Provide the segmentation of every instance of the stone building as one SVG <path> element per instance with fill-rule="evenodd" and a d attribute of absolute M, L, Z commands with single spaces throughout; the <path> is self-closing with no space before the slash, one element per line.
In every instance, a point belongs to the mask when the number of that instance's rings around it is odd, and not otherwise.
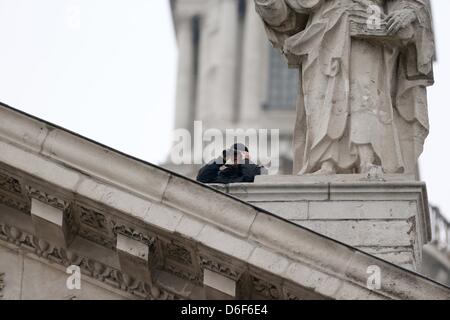
<path fill-rule="evenodd" d="M 397 175 L 381 180 L 354 175 L 311 180 L 295 177 L 262 177 L 253 185 L 206 186 L 176 173 L 139 160 L 2 104 L 0 110 L 0 296 L 4 299 L 365 299 L 450 299 L 450 288 L 440 283 L 447 282 L 448 226 L 435 208 L 429 208 L 425 184 Z M 293 125 L 296 75 L 285 67 L 279 55 L 268 46 L 256 15 L 246 7 L 247 1 L 227 0 L 180 0 L 172 2 L 180 51 L 176 127 L 190 129 L 193 120 L 201 119 L 207 127 L 224 129 L 230 127 L 257 127 L 281 129 L 281 151 L 285 161 L 285 172 L 289 172 L 290 140 Z M 192 176 L 194 167 L 169 167 Z M 76 287 L 78 270 L 81 274 L 81 288 Z M 439 260 L 441 265 L 427 264 Z"/>
<path fill-rule="evenodd" d="M 420 267 L 421 245 L 429 240 L 430 233 L 424 184 L 407 185 L 401 182 L 358 181 L 358 199 L 365 202 L 366 214 L 360 223 L 349 222 L 351 234 L 339 231 L 340 242 L 305 227 L 318 230 L 326 224 L 330 226 L 325 233 L 331 236 L 339 222 L 329 220 L 328 209 L 355 205 L 344 200 L 350 196 L 355 199 L 351 188 L 355 183 L 328 182 L 312 184 L 304 181 L 301 188 L 275 182 L 262 181 L 253 187 L 242 185 L 228 189 L 235 197 L 119 152 L 2 104 L 0 110 L 0 295 L 4 299 L 306 299 L 450 299 L 450 289 L 415 272 Z M 372 210 L 378 197 L 394 200 L 379 211 Z M 356 220 L 357 205 L 347 212 Z M 81 273 L 81 285 L 78 290 L 76 278 L 77 270 Z M 291 203 L 279 207 L 281 195 Z M 385 252 L 387 247 L 398 251 L 398 255 Z M 294 211 L 294 203 L 302 210 Z M 378 252 L 375 247 L 376 242 L 381 246 Z M 259 207 L 270 209 L 271 213 Z"/>

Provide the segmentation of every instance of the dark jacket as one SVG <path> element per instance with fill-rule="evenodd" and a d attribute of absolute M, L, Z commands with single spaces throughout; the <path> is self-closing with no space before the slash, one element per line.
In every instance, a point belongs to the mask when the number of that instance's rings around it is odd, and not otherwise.
<path fill-rule="evenodd" d="M 210 184 L 214 184 L 247 183 L 253 183 L 256 176 L 261 174 L 261 167 L 247 160 L 245 164 L 241 164 L 232 166 L 227 166 L 223 165 L 223 161 L 222 157 L 212 161 L 200 169 L 197 177 L 197 181 L 204 183 Z"/>

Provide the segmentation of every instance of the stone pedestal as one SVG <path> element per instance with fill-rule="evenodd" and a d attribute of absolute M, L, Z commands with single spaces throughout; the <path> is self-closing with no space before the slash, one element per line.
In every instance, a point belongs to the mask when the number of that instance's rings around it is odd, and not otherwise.
<path fill-rule="evenodd" d="M 217 188 L 245 201 L 249 202 L 287 220 L 349 245 L 410 270 L 420 271 L 423 245 L 430 241 L 431 234 L 427 196 L 425 183 L 416 181 L 413 177 L 401 175 L 390 175 L 373 179 L 360 175 L 337 175 L 335 176 L 262 176 L 257 178 L 254 184 L 234 184 L 227 186 L 217 186 Z"/>

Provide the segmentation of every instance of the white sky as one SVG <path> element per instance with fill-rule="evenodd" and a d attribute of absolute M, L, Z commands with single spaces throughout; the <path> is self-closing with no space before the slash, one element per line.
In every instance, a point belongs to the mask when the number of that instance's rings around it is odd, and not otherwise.
<path fill-rule="evenodd" d="M 135 156 L 156 163 L 162 161 L 168 153 L 174 114 L 175 81 L 177 52 L 168 0 L 0 0 L 0 101 Z"/>
<path fill-rule="evenodd" d="M 132 155 L 154 163 L 163 162 L 169 150 L 174 116 L 175 86 L 177 52 L 168 0 L 0 0 L 0 101 Z M 450 167 L 447 162 L 450 158 L 450 147 L 448 141 L 450 133 L 450 43 L 447 39 L 450 28 L 450 0 L 432 0 L 433 4 L 438 50 L 438 61 L 435 67 L 436 84 L 429 92 L 429 105 L 431 130 L 421 162 L 422 178 L 427 182 L 430 201 L 440 206 L 450 219 Z"/>

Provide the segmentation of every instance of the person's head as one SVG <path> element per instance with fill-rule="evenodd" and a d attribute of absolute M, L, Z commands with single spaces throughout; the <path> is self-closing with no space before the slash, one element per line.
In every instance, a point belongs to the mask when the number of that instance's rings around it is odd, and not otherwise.
<path fill-rule="evenodd" d="M 248 149 L 245 145 L 240 143 L 235 143 L 230 149 L 226 150 L 224 150 L 224 156 L 226 163 L 237 165 L 238 164 L 243 164 L 246 158 L 245 153 L 248 153 Z"/>

